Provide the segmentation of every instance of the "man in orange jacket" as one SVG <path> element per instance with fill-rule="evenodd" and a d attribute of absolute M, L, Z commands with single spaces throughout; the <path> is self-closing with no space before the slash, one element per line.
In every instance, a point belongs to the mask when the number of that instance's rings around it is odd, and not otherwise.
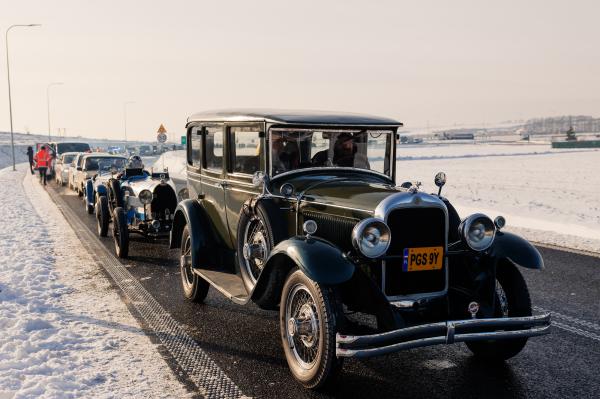
<path fill-rule="evenodd" d="M 46 175 L 47 169 L 51 160 L 51 154 L 47 151 L 46 146 L 42 145 L 39 151 L 35 154 L 34 159 L 36 162 L 40 175 L 40 183 L 43 183 L 43 185 L 46 185 Z"/>

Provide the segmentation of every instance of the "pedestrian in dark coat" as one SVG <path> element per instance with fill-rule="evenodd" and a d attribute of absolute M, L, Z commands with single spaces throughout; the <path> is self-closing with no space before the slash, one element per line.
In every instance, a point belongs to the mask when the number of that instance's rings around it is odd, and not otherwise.
<path fill-rule="evenodd" d="M 32 147 L 28 145 L 27 152 L 29 162 L 30 170 L 31 174 L 34 174 L 34 152 Z"/>

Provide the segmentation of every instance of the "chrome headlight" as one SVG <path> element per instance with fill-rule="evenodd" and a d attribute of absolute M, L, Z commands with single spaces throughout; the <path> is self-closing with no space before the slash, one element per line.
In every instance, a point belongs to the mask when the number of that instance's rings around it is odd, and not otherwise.
<path fill-rule="evenodd" d="M 462 221 L 459 227 L 459 233 L 463 241 L 474 251 L 483 251 L 489 248 L 492 244 L 495 238 L 496 228 L 493 221 L 485 215 L 481 214 L 473 214 Z"/>
<path fill-rule="evenodd" d="M 389 247 L 391 240 L 391 233 L 389 228 L 383 220 L 375 218 L 367 218 L 358 223 L 353 229 L 352 234 L 352 245 L 365 256 L 369 258 L 376 258 L 385 254 Z"/>
<path fill-rule="evenodd" d="M 141 202 L 146 205 L 151 203 L 152 202 L 153 196 L 152 192 L 149 190 L 145 189 L 141 191 L 138 196 Z"/>

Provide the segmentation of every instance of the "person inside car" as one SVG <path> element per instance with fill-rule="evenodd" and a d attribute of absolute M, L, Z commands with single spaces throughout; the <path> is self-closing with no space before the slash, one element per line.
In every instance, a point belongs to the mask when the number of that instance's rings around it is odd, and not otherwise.
<path fill-rule="evenodd" d="M 140 156 L 136 155 L 132 155 L 129 159 L 128 163 L 124 171 L 115 176 L 119 179 L 126 179 L 130 177 L 137 176 L 144 176 L 144 165 Z"/>
<path fill-rule="evenodd" d="M 276 175 L 277 174 L 298 168 L 300 162 L 299 151 L 297 141 L 286 132 L 275 132 L 271 134 L 272 140 L 272 157 L 273 169 Z"/>

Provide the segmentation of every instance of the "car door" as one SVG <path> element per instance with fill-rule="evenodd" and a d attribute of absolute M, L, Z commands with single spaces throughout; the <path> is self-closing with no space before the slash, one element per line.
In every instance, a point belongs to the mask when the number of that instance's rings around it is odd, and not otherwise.
<path fill-rule="evenodd" d="M 224 186 L 227 218 L 231 240 L 235 248 L 237 248 L 237 231 L 240 213 L 245 201 L 261 193 L 261 188 L 255 187 L 252 182 L 253 174 L 258 171 L 265 171 L 265 155 L 264 123 L 241 123 L 226 125 L 228 151 L 227 168 L 227 184 Z"/>
<path fill-rule="evenodd" d="M 212 124 L 203 126 L 202 141 L 202 178 L 201 189 L 204 196 L 203 203 L 218 239 L 229 249 L 233 248 L 231 242 L 227 222 L 224 187 L 225 185 L 225 144 L 223 128 L 223 124 Z"/>

